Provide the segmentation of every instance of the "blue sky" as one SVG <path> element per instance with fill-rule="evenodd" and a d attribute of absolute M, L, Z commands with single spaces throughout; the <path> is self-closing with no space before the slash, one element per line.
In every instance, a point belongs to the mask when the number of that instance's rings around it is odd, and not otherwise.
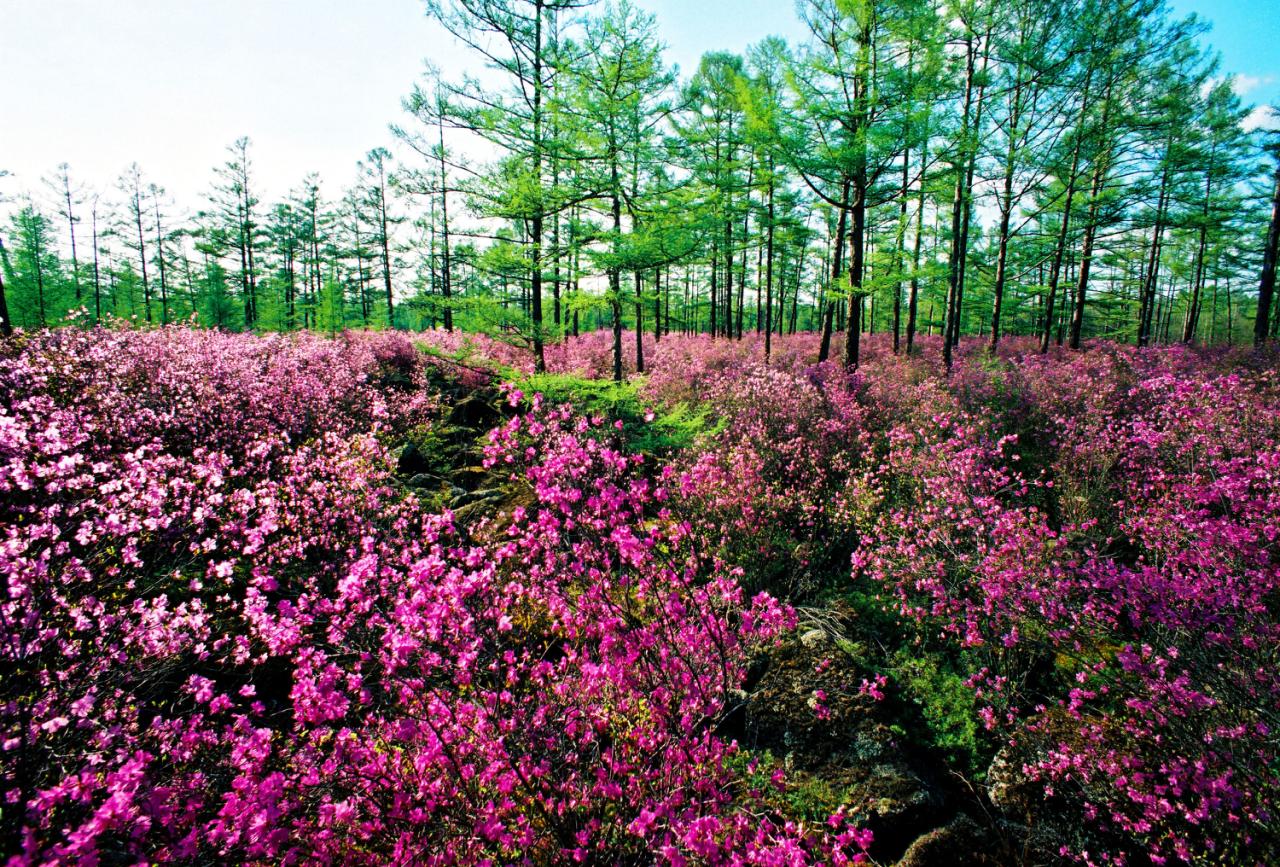
<path fill-rule="evenodd" d="M 1239 77 L 1239 89 L 1247 102 L 1259 104 L 1280 102 L 1280 13 L 1275 0 L 1172 0 L 1170 6 L 1179 15 L 1195 14 L 1213 25 L 1206 40 L 1223 55 L 1222 69 L 1224 73 L 1236 73 Z"/>
<path fill-rule="evenodd" d="M 351 179 L 355 161 L 370 148 L 389 142 L 387 123 L 401 119 L 399 103 L 428 58 L 448 71 L 470 62 L 425 16 L 418 0 L 0 0 L 0 167 L 15 175 L 0 182 L 0 194 L 39 187 L 39 178 L 65 160 L 79 176 L 99 186 L 109 185 L 133 159 L 181 203 L 194 203 L 210 184 L 212 167 L 224 159 L 224 147 L 241 134 L 253 138 L 256 163 L 268 195 L 281 195 L 308 171 L 319 171 L 331 195 Z M 771 33 L 797 40 L 801 31 L 790 0 L 636 0 L 655 14 L 671 60 L 689 73 L 703 50 L 739 50 Z M 1215 24 L 1209 40 L 1224 53 L 1223 71 L 1241 72 L 1247 101 L 1280 101 L 1280 21 L 1270 0 L 1171 0 L 1177 13 L 1197 12 Z"/>

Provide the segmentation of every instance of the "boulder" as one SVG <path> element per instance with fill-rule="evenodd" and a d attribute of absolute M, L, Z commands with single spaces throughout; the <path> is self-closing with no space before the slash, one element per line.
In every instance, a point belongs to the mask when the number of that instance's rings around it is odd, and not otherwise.
<path fill-rule="evenodd" d="M 429 472 L 432 468 L 428 456 L 423 453 L 415 443 L 409 442 L 402 447 L 397 457 L 397 471 L 402 476 L 411 478 L 415 476 Z"/>
<path fill-rule="evenodd" d="M 981 867 L 985 865 L 997 865 L 1009 863 L 1002 855 L 1004 847 L 997 840 L 993 840 L 990 832 L 982 828 L 967 815 L 960 814 L 946 824 L 927 833 L 913 841 L 897 862 L 897 867 Z"/>

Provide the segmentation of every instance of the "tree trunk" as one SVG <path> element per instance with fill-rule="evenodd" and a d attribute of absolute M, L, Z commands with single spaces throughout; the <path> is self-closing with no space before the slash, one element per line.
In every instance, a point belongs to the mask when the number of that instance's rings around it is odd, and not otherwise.
<path fill-rule="evenodd" d="M 1153 320 L 1157 301 L 1159 269 L 1161 254 L 1161 242 L 1164 225 L 1168 179 L 1167 167 L 1163 176 L 1157 204 L 1156 220 L 1154 224 L 1140 299 L 1139 326 L 1136 343 L 1141 347 L 1149 344 L 1153 336 Z M 1157 316 L 1154 323 L 1157 333 L 1159 328 L 1159 319 Z"/>
<path fill-rule="evenodd" d="M 928 159 L 928 131 L 926 122 L 921 141 L 921 172 L 919 182 L 920 191 L 917 212 L 915 235 L 913 242 L 913 262 L 909 293 L 906 332 L 906 352 L 909 356 L 913 352 L 917 323 L 919 284 L 919 272 L 921 259 L 925 202 L 925 175 Z"/>
<path fill-rule="evenodd" d="M 0 336 L 7 337 L 11 336 L 13 332 L 12 325 L 8 308 L 3 279 L 3 268 L 0 266 Z M 4 253 L 3 240 L 0 238 L 0 262 L 5 259 Z"/>
<path fill-rule="evenodd" d="M 861 316 L 863 303 L 862 293 L 866 226 L 866 204 L 867 186 L 865 177 L 857 177 L 854 183 L 854 193 L 852 229 L 850 236 L 850 253 L 848 319 L 846 326 L 846 340 L 844 350 L 844 363 L 846 367 L 856 368 L 860 359 Z"/>
<path fill-rule="evenodd" d="M 849 198 L 851 185 L 850 181 L 847 177 L 843 182 L 840 208 L 833 248 L 831 279 L 830 285 L 832 291 L 837 286 L 842 268 L 843 247 L 847 224 Z M 825 361 L 829 356 L 834 314 L 835 300 L 828 296 L 826 301 L 827 309 L 823 318 L 823 325 L 818 362 Z M 827 296 L 834 294 L 830 290 Z"/>
<path fill-rule="evenodd" d="M 543 330 L 542 287 L 543 203 L 540 196 L 530 225 L 531 271 L 531 312 L 536 372 L 546 372 Z M 535 32 L 533 59 L 533 72 L 534 80 L 532 113 L 533 129 L 533 170 L 541 194 L 543 151 L 542 132 L 542 107 L 543 85 L 542 78 L 543 58 L 542 54 L 543 0 L 535 0 L 534 24 Z M 621 327 L 619 310 L 617 327 Z"/>
<path fill-rule="evenodd" d="M 636 367 L 637 374 L 645 372 L 643 346 L 643 315 L 642 280 L 640 272 L 637 268 L 634 275 L 635 307 L 635 333 Z"/>
<path fill-rule="evenodd" d="M 1072 159 L 1068 177 L 1063 212 L 1053 262 L 1050 273 L 1043 333 L 1041 337 L 1040 353 L 1047 353 L 1053 332 L 1056 296 L 1070 222 L 1071 212 L 1078 172 L 1082 136 L 1077 133 L 1073 147 Z M 1088 97 L 1090 72 L 1086 77 L 1081 103 L 1081 122 L 1088 103 Z"/>
<path fill-rule="evenodd" d="M 1280 153 L 1277 153 L 1277 167 L 1271 219 L 1265 247 L 1258 296 L 1258 306 L 1255 321 L 1255 344 L 1262 344 L 1268 337 L 1269 333 L 1268 329 L 1276 280 L 1277 254 L 1280 243 Z"/>
<path fill-rule="evenodd" d="M 440 196 L 441 204 L 442 257 L 441 292 L 443 299 L 443 315 L 445 330 L 451 333 L 453 329 L 451 249 L 448 209 L 448 191 L 442 120 L 438 124 L 441 190 Z"/>
<path fill-rule="evenodd" d="M 96 197 L 91 212 L 93 255 L 94 295 L 95 307 L 95 323 L 101 322 L 101 283 L 99 265 L 99 252 L 97 222 L 97 200 Z M 0 298 L 0 317 L 7 321 L 7 314 L 3 309 L 3 302 Z"/>
<path fill-rule="evenodd" d="M 765 359 L 767 364 L 771 356 L 772 312 L 773 298 L 773 276 L 775 249 L 775 203 L 774 166 L 771 156 L 767 208 L 765 271 L 764 333 L 765 343 Z M 829 331 L 824 330 L 824 340 L 829 341 Z"/>

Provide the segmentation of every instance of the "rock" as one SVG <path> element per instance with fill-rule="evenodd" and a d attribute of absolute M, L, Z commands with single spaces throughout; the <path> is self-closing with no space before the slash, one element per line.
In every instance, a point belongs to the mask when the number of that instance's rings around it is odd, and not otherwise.
<path fill-rule="evenodd" d="M 759 685 L 762 679 L 770 669 L 771 663 L 770 657 L 766 654 L 761 654 L 749 660 L 743 685 L 744 690 L 751 692 Z"/>
<path fill-rule="evenodd" d="M 740 740 L 746 735 L 746 712 L 749 701 L 749 695 L 746 690 L 738 689 L 731 689 L 726 692 L 724 705 L 725 709 L 714 733 L 723 738 L 733 740 Z"/>
<path fill-rule="evenodd" d="M 866 672 L 853 666 L 823 629 L 813 629 L 772 650 L 758 683 L 751 688 L 747 704 L 743 740 L 748 747 L 768 750 L 782 758 L 788 770 L 811 779 L 847 810 L 853 819 L 876 835 L 870 853 L 875 862 L 890 863 L 916 839 L 937 826 L 948 815 L 948 796 L 934 780 L 926 757 L 914 755 L 881 717 L 885 711 L 879 703 L 859 694 L 859 685 Z"/>
<path fill-rule="evenodd" d="M 845 791 L 845 800 L 850 816 L 875 834 L 870 854 L 877 861 L 888 861 L 900 853 L 915 839 L 935 827 L 942 818 L 947 804 L 945 795 L 906 761 L 899 752 L 878 763 L 867 765 L 860 762 L 849 769 L 850 784 Z"/>
<path fill-rule="evenodd" d="M 415 443 L 410 442 L 404 445 L 397 458 L 397 469 L 400 476 L 413 477 L 428 472 L 431 468 L 430 462 Z"/>
<path fill-rule="evenodd" d="M 430 488 L 435 486 L 439 480 L 435 477 L 424 473 L 418 473 L 409 478 L 405 485 L 410 487 L 421 488 Z"/>
<path fill-rule="evenodd" d="M 800 641 L 803 646 L 810 649 L 816 649 L 828 643 L 830 639 L 824 630 L 815 628 L 805 632 L 800 637 Z"/>
<path fill-rule="evenodd" d="M 961 814 L 948 823 L 917 838 L 907 849 L 897 863 L 897 867 L 975 867 L 1007 863 L 1000 855 L 1001 846 L 991 838 L 991 834 L 980 827 L 967 815 Z"/>
<path fill-rule="evenodd" d="M 478 395 L 472 394 L 459 401 L 451 408 L 447 420 L 450 425 L 478 430 L 488 430 L 501 423 L 502 415 L 495 407 Z"/>
<path fill-rule="evenodd" d="M 1025 820 L 1043 802 L 1043 791 L 1039 785 L 1029 779 L 1023 774 L 1021 764 L 1006 747 L 998 752 L 991 762 L 986 775 L 988 797 L 994 807 L 1008 818 Z"/>

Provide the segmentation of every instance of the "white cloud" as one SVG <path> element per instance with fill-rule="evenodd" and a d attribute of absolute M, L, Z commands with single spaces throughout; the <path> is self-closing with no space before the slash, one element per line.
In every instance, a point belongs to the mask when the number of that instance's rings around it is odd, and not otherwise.
<path fill-rule="evenodd" d="M 1273 83 L 1276 78 L 1272 75 L 1257 76 L 1248 74 L 1238 74 L 1232 77 L 1232 87 L 1235 93 L 1242 98 L 1260 87 Z"/>
<path fill-rule="evenodd" d="M 1260 129 L 1280 130 L 1280 111 L 1270 106 L 1257 106 L 1243 120 L 1241 124 L 1245 131 L 1252 131 Z"/>

